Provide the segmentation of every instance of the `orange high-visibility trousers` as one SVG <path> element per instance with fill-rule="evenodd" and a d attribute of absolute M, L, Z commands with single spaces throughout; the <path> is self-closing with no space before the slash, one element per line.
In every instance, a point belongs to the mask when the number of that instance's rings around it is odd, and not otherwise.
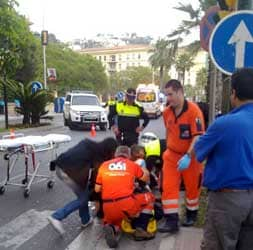
<path fill-rule="evenodd" d="M 145 210 L 149 210 L 151 207 L 153 210 L 153 203 L 155 199 L 154 195 L 152 193 L 148 192 L 147 193 L 135 194 L 131 197 L 124 199 L 116 201 L 110 202 L 104 202 L 103 204 L 104 218 L 104 223 L 111 224 L 121 227 L 121 223 L 124 218 L 132 218 L 137 217 L 139 213 L 144 212 L 145 214 Z"/>
<path fill-rule="evenodd" d="M 180 190 L 181 178 L 183 179 L 185 187 L 186 193 L 186 198 L 185 196 L 186 204 L 186 208 L 192 211 L 197 210 L 199 205 L 199 198 L 201 182 L 202 170 L 202 164 L 198 163 L 196 159 L 192 158 L 189 168 L 181 172 L 177 171 L 177 163 L 183 155 L 178 154 L 171 151 L 168 148 L 163 155 L 163 165 L 161 182 L 162 190 L 162 202 L 164 214 L 178 213 L 179 209 L 179 194 Z"/>

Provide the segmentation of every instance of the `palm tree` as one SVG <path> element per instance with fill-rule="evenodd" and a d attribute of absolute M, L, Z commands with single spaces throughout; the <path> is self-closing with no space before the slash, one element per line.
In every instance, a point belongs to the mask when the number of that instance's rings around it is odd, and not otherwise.
<path fill-rule="evenodd" d="M 189 15 L 190 19 L 186 20 L 183 20 L 181 24 L 179 25 L 177 29 L 168 35 L 169 38 L 174 37 L 185 35 L 189 35 L 192 30 L 198 27 L 199 27 L 201 19 L 204 14 L 206 10 L 212 6 L 217 5 L 217 1 L 215 0 L 199 0 L 199 5 L 196 9 L 190 4 L 183 4 L 179 2 L 179 4 L 175 9 L 182 11 Z M 189 45 L 188 46 L 188 51 L 194 55 L 195 54 L 201 49 L 200 42 L 201 41 L 197 40 Z M 209 57 L 209 72 L 214 67 L 212 66 L 211 65 L 211 61 Z M 208 79 L 207 84 L 207 89 L 209 89 L 209 86 L 210 82 Z M 207 103 L 209 100 L 208 95 L 208 91 L 207 94 Z M 208 73 L 210 80 L 210 76 L 211 72 Z"/>
<path fill-rule="evenodd" d="M 186 53 L 179 54 L 176 58 L 175 63 L 175 67 L 179 75 L 179 79 L 180 78 L 182 79 L 182 83 L 184 86 L 185 80 L 185 73 L 190 70 L 190 69 L 194 64 L 193 59 L 194 59 L 192 55 L 188 52 L 184 52 Z"/>
<path fill-rule="evenodd" d="M 151 52 L 152 54 L 149 59 L 149 60 L 151 64 L 154 69 L 159 69 L 160 89 L 163 85 L 164 73 L 169 70 L 175 59 L 175 55 L 178 47 L 178 43 L 182 40 L 179 38 L 173 40 L 159 39 L 156 43 L 153 49 L 150 50 L 150 54 Z"/>
<path fill-rule="evenodd" d="M 13 94 L 12 95 L 11 97 L 19 100 L 20 102 L 20 107 L 16 107 L 16 112 L 23 115 L 23 124 L 26 125 L 35 124 L 39 124 L 40 122 L 40 118 L 49 112 L 47 110 L 46 112 L 46 107 L 49 103 L 53 101 L 53 96 L 51 92 L 43 89 L 38 91 L 34 93 L 32 93 L 32 83 L 24 84 L 17 82 L 11 81 L 7 81 L 7 84 L 8 92 Z"/>

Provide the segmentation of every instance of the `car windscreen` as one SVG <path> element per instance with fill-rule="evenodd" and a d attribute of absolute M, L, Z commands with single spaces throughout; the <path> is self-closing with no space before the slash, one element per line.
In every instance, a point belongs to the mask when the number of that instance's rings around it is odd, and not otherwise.
<path fill-rule="evenodd" d="M 137 95 L 137 101 L 140 102 L 153 102 L 157 99 L 156 98 L 155 92 L 138 92 Z"/>
<path fill-rule="evenodd" d="M 79 96 L 73 96 L 72 99 L 72 105 L 92 105 L 96 106 L 100 105 L 100 104 L 98 100 L 95 96 L 85 96 L 81 95 Z"/>

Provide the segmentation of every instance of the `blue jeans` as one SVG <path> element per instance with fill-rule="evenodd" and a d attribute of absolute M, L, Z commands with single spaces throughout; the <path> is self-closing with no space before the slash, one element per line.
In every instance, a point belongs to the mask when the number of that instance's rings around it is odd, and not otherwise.
<path fill-rule="evenodd" d="M 70 187 L 77 197 L 77 199 L 70 202 L 65 205 L 64 207 L 60 208 L 53 213 L 52 217 L 61 221 L 62 220 L 72 213 L 77 210 L 79 210 L 79 215 L 81 219 L 82 224 L 86 224 L 89 221 L 90 217 L 88 203 L 88 184 L 87 184 L 85 189 L 82 188 L 78 185 L 63 171 L 58 167 L 56 167 L 56 173 L 59 178 L 60 179 L 68 186 Z"/>

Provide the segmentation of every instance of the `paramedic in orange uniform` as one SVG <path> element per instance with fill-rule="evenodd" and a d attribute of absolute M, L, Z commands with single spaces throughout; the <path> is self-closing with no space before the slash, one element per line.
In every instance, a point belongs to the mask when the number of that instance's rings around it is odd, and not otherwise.
<path fill-rule="evenodd" d="M 122 220 L 125 218 L 130 219 L 134 219 L 136 230 L 134 235 L 136 240 L 143 240 L 153 238 L 154 234 L 146 232 L 149 219 L 153 216 L 152 214 L 154 198 L 153 194 L 149 192 L 138 194 L 134 194 L 134 184 L 136 178 L 145 182 L 149 181 L 149 174 L 147 170 L 143 169 L 138 165 L 129 159 L 130 157 L 130 149 L 126 146 L 119 146 L 116 151 L 114 159 L 105 162 L 100 166 L 96 180 L 95 191 L 98 192 L 102 192 L 103 207 L 104 215 L 104 223 L 106 224 L 104 228 L 106 241 L 109 247 L 116 247 L 118 244 L 118 236 Z"/>
<path fill-rule="evenodd" d="M 183 88 L 180 82 L 177 80 L 171 79 L 165 86 L 165 91 L 168 99 L 169 105 L 163 112 L 163 117 L 166 130 L 166 134 L 167 148 L 163 155 L 162 185 L 162 202 L 165 219 L 165 223 L 158 227 L 158 231 L 165 232 L 176 233 L 179 229 L 178 225 L 179 219 L 178 213 L 179 211 L 179 196 L 181 177 L 185 183 L 186 194 L 185 200 L 186 204 L 186 219 L 183 223 L 184 226 L 192 226 L 196 220 L 199 203 L 199 198 L 201 179 L 202 165 L 196 161 L 196 159 L 188 153 L 192 148 L 199 135 L 203 134 L 204 130 L 204 122 L 202 113 L 198 106 L 195 103 L 185 100 Z"/>

